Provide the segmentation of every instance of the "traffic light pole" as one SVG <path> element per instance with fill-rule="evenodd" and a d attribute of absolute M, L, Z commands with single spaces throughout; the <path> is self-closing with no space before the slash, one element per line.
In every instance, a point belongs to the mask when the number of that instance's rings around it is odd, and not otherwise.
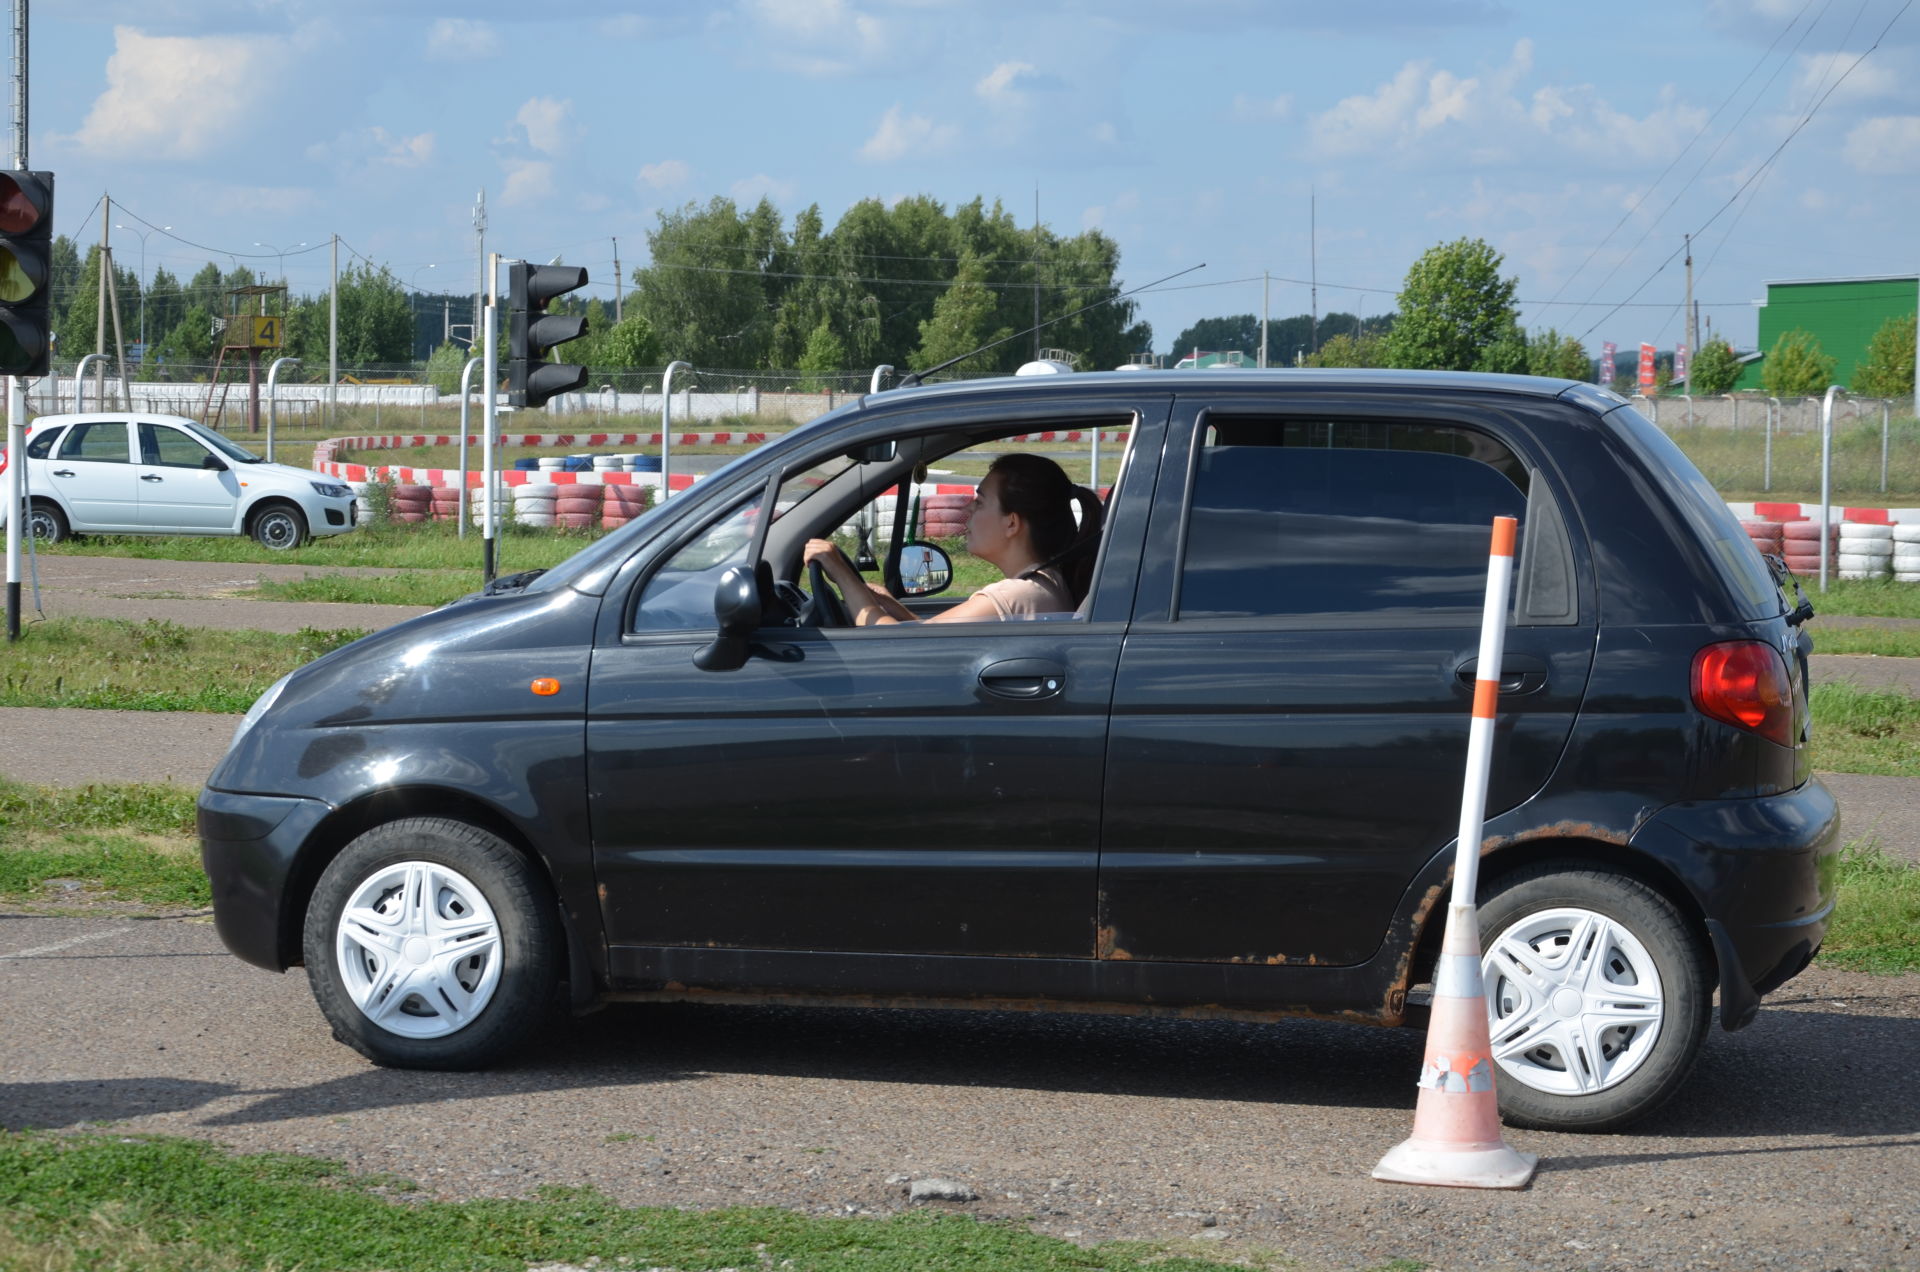
<path fill-rule="evenodd" d="M 19 376 L 8 376 L 7 382 L 5 499 L 7 507 L 5 597 L 7 639 L 10 643 L 19 640 L 21 621 L 21 559 L 22 535 L 29 532 L 24 516 L 25 444 L 25 385 Z M 15 166 L 24 171 L 28 166 L 28 35 L 28 0 L 14 0 L 13 146 Z"/>
<path fill-rule="evenodd" d="M 490 254 L 487 261 L 486 280 L 486 301 L 483 312 L 483 427 L 482 450 L 483 486 L 486 496 L 482 506 L 483 566 L 483 583 L 490 583 L 495 577 L 495 525 L 496 509 L 494 495 L 495 440 L 498 430 L 497 290 L 498 254 Z"/>

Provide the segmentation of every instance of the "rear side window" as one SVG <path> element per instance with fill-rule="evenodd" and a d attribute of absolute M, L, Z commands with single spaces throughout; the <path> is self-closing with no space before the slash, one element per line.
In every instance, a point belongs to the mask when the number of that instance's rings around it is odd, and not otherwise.
<path fill-rule="evenodd" d="M 93 422 L 73 425 L 68 431 L 60 446 L 59 457 L 63 459 L 125 463 L 129 462 L 127 424 L 118 422 L 110 423 Z"/>
<path fill-rule="evenodd" d="M 54 445 L 62 433 L 62 429 L 56 427 L 50 430 L 41 432 L 28 443 L 27 453 L 30 458 L 45 459 L 52 451 Z"/>
<path fill-rule="evenodd" d="M 1475 625 L 1483 607 L 1491 524 L 1495 516 L 1525 517 L 1527 469 L 1508 447 L 1488 435 L 1448 426 L 1395 423 L 1225 420 L 1210 424 L 1194 476 L 1178 605 L 1180 619 L 1256 617 Z"/>

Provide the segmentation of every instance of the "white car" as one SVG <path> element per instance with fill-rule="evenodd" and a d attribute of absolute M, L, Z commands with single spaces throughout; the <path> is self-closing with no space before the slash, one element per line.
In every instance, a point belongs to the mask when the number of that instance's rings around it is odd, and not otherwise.
<path fill-rule="evenodd" d="M 198 535 L 249 535 L 268 549 L 289 550 L 316 536 L 341 534 L 357 528 L 356 502 L 351 487 L 303 469 L 267 462 L 216 432 L 183 417 L 139 413 L 42 415 L 31 422 L 27 434 L 29 523 L 36 538 L 55 543 L 75 533 Z M 5 524 L 6 509 L 0 506 L 0 526 Z"/>

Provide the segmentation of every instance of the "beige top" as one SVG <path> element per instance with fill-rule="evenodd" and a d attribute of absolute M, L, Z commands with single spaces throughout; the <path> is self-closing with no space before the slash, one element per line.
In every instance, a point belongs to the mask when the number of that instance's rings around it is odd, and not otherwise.
<path fill-rule="evenodd" d="M 976 594 L 989 600 L 1000 619 L 1028 618 L 1047 613 L 1072 612 L 1075 608 L 1065 582 L 1053 570 L 1043 570 L 1029 577 L 1007 578 L 980 589 Z"/>

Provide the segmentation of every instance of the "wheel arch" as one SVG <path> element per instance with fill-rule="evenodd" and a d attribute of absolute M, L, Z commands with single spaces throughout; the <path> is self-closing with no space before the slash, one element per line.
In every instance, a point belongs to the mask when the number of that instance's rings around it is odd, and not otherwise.
<path fill-rule="evenodd" d="M 1484 855 L 1481 862 L 1480 893 L 1484 896 L 1494 885 L 1518 872 L 1538 866 L 1606 869 L 1637 880 L 1673 904 L 1702 954 L 1716 984 L 1723 982 L 1726 970 L 1700 902 L 1675 871 L 1657 858 L 1626 845 L 1595 838 L 1550 836 L 1522 840 L 1504 845 Z M 1444 934 L 1446 906 L 1436 905 L 1426 912 L 1409 983 L 1417 984 L 1431 979 Z"/>
<path fill-rule="evenodd" d="M 261 495 L 242 509 L 240 523 L 242 534 L 251 534 L 258 516 L 276 507 L 284 507 L 299 514 L 303 524 L 309 523 L 307 511 L 295 497 L 282 493 L 270 492 Z"/>
<path fill-rule="evenodd" d="M 283 893 L 278 939 L 280 963 L 287 967 L 303 965 L 302 936 L 305 917 L 318 881 L 330 863 L 356 838 L 374 827 L 405 818 L 440 817 L 462 822 L 496 835 L 541 874 L 556 900 L 561 890 L 550 863 L 512 819 L 491 804 L 466 792 L 435 786 L 411 786 L 375 791 L 335 808 L 309 835 L 290 873 Z M 567 946 L 567 963 L 575 1003 L 591 993 L 591 966 L 583 940 L 565 906 L 556 904 Z"/>

